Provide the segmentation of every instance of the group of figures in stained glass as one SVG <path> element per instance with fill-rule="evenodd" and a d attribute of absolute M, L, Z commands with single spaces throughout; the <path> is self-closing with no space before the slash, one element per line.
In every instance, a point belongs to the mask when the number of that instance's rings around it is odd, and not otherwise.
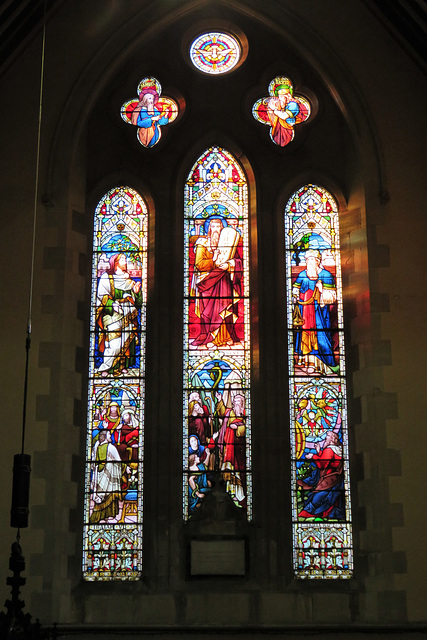
<path fill-rule="evenodd" d="M 308 184 L 298 191 L 288 203 L 285 216 L 288 311 L 288 334 L 291 417 L 292 469 L 292 486 L 294 541 L 294 571 L 301 577 L 351 577 L 351 549 L 350 506 L 346 408 L 342 298 L 340 265 L 338 213 L 334 200 L 323 188 Z"/>
<path fill-rule="evenodd" d="M 249 326 L 249 314 L 247 185 L 242 169 L 230 154 L 219 148 L 212 148 L 200 158 L 191 171 L 185 188 L 185 288 L 184 321 L 185 325 L 184 346 L 184 518 L 190 517 L 200 509 L 214 482 L 220 482 L 236 507 L 246 510 L 249 518 L 251 506 L 250 479 Z"/>
<path fill-rule="evenodd" d="M 184 492 L 188 492 L 187 517 L 195 513 L 201 505 L 217 476 L 216 472 L 220 471 L 225 490 L 238 508 L 247 508 L 246 455 L 246 427 L 245 396 L 241 386 L 241 380 L 235 380 L 234 386 L 227 379 L 232 373 L 230 363 L 224 360 L 209 360 L 201 372 L 202 378 L 196 373 L 192 380 L 192 390 L 188 395 L 188 421 L 185 425 L 188 442 L 188 481 L 188 486 Z M 212 373 L 213 384 L 206 381 L 205 376 L 208 372 Z M 225 371 L 224 382 L 220 383 L 221 377 Z"/>
<path fill-rule="evenodd" d="M 184 208 L 183 463 L 183 514 L 185 521 L 206 510 L 213 486 L 217 483 L 231 504 L 250 520 L 252 516 L 251 425 L 250 386 L 249 227 L 247 178 L 238 162 L 226 150 L 212 146 L 193 165 L 185 185 Z M 295 576 L 302 578 L 350 577 L 352 562 L 343 325 L 338 215 L 334 200 L 323 188 L 308 184 L 293 195 L 286 208 L 285 217 L 292 476 L 291 483 Z M 90 356 L 83 575 L 87 580 L 139 579 L 142 567 L 142 546 L 145 332 L 145 309 L 147 278 L 147 208 L 142 198 L 129 187 L 114 188 L 99 203 L 95 216 Z M 269 96 L 258 100 L 251 110 L 255 119 L 270 127 L 270 138 L 282 148 L 294 139 L 294 127 L 310 117 L 310 105 L 304 97 L 295 95 L 290 79 L 279 75 L 269 84 Z M 144 147 L 152 148 L 161 138 L 161 128 L 176 119 L 179 107 L 171 98 L 163 97 L 160 82 L 149 76 L 138 83 L 137 97 L 124 103 L 121 110 L 122 119 L 137 127 L 137 138 Z M 241 52 L 237 40 L 226 34 L 206 33 L 195 41 L 190 52 L 193 64 L 205 73 L 226 73 L 238 63 Z"/>
<path fill-rule="evenodd" d="M 247 184 L 241 168 L 228 152 L 214 146 L 201 157 L 190 172 L 185 189 L 185 249 L 183 445 L 184 517 L 189 519 L 203 507 L 214 483 L 219 483 L 233 504 L 251 519 L 251 463 L 249 278 Z M 301 189 L 287 204 L 285 216 L 287 276 L 292 463 L 292 489 L 295 574 L 300 577 L 350 577 L 352 567 L 342 303 L 337 210 L 331 195 L 319 187 L 309 185 Z M 98 205 L 95 228 L 92 326 L 85 543 L 85 575 L 87 579 L 134 578 L 140 576 L 142 525 L 142 475 L 146 262 L 146 210 L 143 201 L 129 189 L 121 188 L 111 191 Z"/>
<path fill-rule="evenodd" d="M 140 575 L 142 558 L 141 542 L 142 534 L 142 467 L 145 342 L 146 253 L 147 239 L 147 210 L 144 202 L 133 190 L 123 187 L 111 190 L 101 201 L 95 215 L 92 291 L 87 458 L 87 493 L 85 505 L 85 527 L 84 570 L 86 579 L 135 578 Z"/>

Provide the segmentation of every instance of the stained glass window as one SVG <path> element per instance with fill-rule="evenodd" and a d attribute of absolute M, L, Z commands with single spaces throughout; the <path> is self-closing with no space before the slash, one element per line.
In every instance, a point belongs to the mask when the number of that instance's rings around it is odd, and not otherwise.
<path fill-rule="evenodd" d="M 237 39 L 230 34 L 219 32 L 210 32 L 201 35 L 195 39 L 190 48 L 190 57 L 195 67 L 205 73 L 212 75 L 216 75 L 226 73 L 235 67 L 238 63 L 241 57 L 241 48 Z"/>
<path fill-rule="evenodd" d="M 178 106 L 174 100 L 162 95 L 162 87 L 156 78 L 152 77 L 146 77 L 141 80 L 137 88 L 138 98 L 134 98 L 124 103 L 121 108 L 121 117 L 127 123 L 138 127 L 137 132 L 137 138 L 141 145 L 147 148 L 151 148 L 160 140 L 162 133 L 162 127 L 172 122 L 177 118 L 179 110 Z"/>
<path fill-rule="evenodd" d="M 297 125 L 304 122 L 309 118 L 311 111 L 310 104 L 306 98 L 294 94 L 292 81 L 288 77 L 278 76 L 273 79 L 269 85 L 269 97 L 260 98 L 253 106 L 252 113 L 256 120 L 270 127 L 270 138 L 276 144 L 283 147 L 290 143 L 294 138 L 295 133 L 294 128 Z"/>
<path fill-rule="evenodd" d="M 141 575 L 142 559 L 142 501 L 145 333 L 145 311 L 147 272 L 147 208 L 142 198 L 133 190 L 127 187 L 119 187 L 108 192 L 99 203 L 95 213 L 93 253 L 90 335 L 88 425 L 87 440 L 83 573 L 85 580 L 135 580 Z"/>
<path fill-rule="evenodd" d="M 309 184 L 296 192 L 286 206 L 285 223 L 287 283 L 289 384 L 291 425 L 293 560 L 295 576 L 299 578 L 349 578 L 352 574 L 352 541 L 349 476 L 343 318 L 338 214 L 336 202 L 324 188 Z"/>
<path fill-rule="evenodd" d="M 249 250 L 248 205 L 247 182 L 241 167 L 231 154 L 221 148 L 212 147 L 200 157 L 191 170 L 185 188 L 184 240 L 185 244 L 184 333 L 183 449 L 184 520 L 203 509 L 213 483 L 218 481 L 237 509 L 243 509 L 251 519 L 251 481 L 250 361 Z"/>

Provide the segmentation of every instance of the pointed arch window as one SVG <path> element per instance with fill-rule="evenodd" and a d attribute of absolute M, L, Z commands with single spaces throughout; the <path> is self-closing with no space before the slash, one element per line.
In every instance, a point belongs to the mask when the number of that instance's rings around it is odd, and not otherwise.
<path fill-rule="evenodd" d="M 183 471 L 184 519 L 188 519 L 201 508 L 214 481 L 222 482 L 226 492 L 237 508 L 244 510 L 250 520 L 252 507 L 250 388 L 249 232 L 247 181 L 241 166 L 229 152 L 218 147 L 212 147 L 205 152 L 192 167 L 185 186 L 184 247 L 185 264 L 184 315 Z"/>
<path fill-rule="evenodd" d="M 285 214 L 287 289 L 289 389 L 291 421 L 293 559 L 295 576 L 299 578 L 349 578 L 352 574 L 352 541 L 348 449 L 342 293 L 339 235 L 339 222 L 337 206 L 331 194 L 321 187 L 309 184 L 298 190 L 287 203 Z"/>
<path fill-rule="evenodd" d="M 140 577 L 142 565 L 142 513 L 144 413 L 145 316 L 147 276 L 147 207 L 141 196 L 130 187 L 117 187 L 108 192 L 99 202 L 95 214 L 92 273 L 88 407 L 84 525 L 83 575 L 86 580 L 132 580 Z"/>

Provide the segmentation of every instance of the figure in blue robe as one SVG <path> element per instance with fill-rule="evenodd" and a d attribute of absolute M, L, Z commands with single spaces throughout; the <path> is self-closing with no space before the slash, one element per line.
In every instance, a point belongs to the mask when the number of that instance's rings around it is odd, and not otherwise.
<path fill-rule="evenodd" d="M 336 292 L 335 279 L 331 272 L 320 266 L 320 253 L 316 250 L 307 250 L 306 255 L 307 268 L 299 273 L 293 285 L 293 295 L 298 306 L 301 320 L 301 330 L 296 333 L 295 342 L 295 353 L 302 357 L 300 364 L 315 365 L 316 359 L 331 369 L 335 369 L 337 364 L 334 352 L 334 344 L 331 317 L 330 306 L 336 302 Z M 317 365 L 316 369 L 323 373 L 327 373 L 324 368 Z"/>
<path fill-rule="evenodd" d="M 140 101 L 134 110 L 131 117 L 132 124 L 138 126 L 138 137 L 142 145 L 148 148 L 152 147 L 157 143 L 161 136 L 161 131 L 160 126 L 169 123 L 169 119 L 159 110 L 158 105 L 159 96 L 154 90 L 147 90 L 144 94 L 140 96 Z"/>

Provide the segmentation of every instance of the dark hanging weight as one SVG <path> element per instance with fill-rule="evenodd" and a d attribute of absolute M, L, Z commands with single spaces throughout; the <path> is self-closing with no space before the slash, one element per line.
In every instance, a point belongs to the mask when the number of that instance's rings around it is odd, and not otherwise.
<path fill-rule="evenodd" d="M 24 528 L 28 527 L 29 501 L 29 491 L 31 467 L 31 456 L 27 454 L 17 454 L 14 456 L 13 479 L 10 527 Z"/>

